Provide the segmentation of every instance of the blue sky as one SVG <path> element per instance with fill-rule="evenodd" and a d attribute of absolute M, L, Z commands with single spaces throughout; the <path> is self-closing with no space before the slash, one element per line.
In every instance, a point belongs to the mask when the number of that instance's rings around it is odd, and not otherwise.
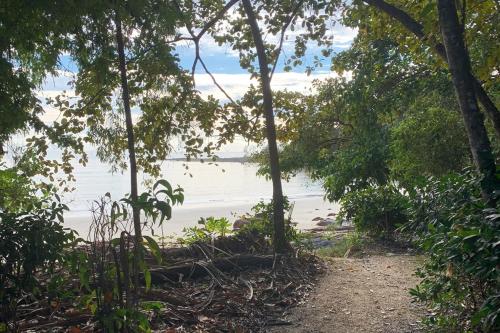
<path fill-rule="evenodd" d="M 209 34 L 205 34 L 200 41 L 200 53 L 204 61 L 211 72 L 217 74 L 247 74 L 246 70 L 242 69 L 240 66 L 237 52 L 233 51 L 230 45 L 219 45 L 215 41 Z M 339 52 L 349 47 L 357 33 L 357 30 L 346 27 L 340 24 L 338 15 L 334 14 L 330 21 L 326 22 L 327 28 L 326 35 L 331 37 L 334 51 Z M 300 24 L 300 19 L 295 26 L 294 30 L 289 29 L 285 37 L 280 58 L 276 72 L 283 73 L 283 64 L 285 59 L 294 53 L 294 39 L 301 34 L 304 28 Z M 194 46 L 192 42 L 188 41 L 181 41 L 177 43 L 176 50 L 182 67 L 190 70 L 194 59 Z M 314 56 L 320 56 L 321 49 L 314 43 L 308 44 L 306 56 L 302 59 L 304 64 L 291 70 L 294 72 L 303 73 L 307 65 L 312 65 Z M 69 56 L 62 56 L 61 61 L 63 69 L 75 73 L 77 72 L 77 68 L 71 60 Z M 278 43 L 279 39 L 279 35 L 266 34 L 263 39 L 269 43 Z M 328 71 L 330 66 L 330 59 L 323 59 L 324 67 L 319 69 L 319 71 Z M 197 73 L 204 73 L 203 69 L 198 65 Z M 187 35 L 186 29 L 181 29 L 179 33 Z"/>
<path fill-rule="evenodd" d="M 213 73 L 220 74 L 244 74 L 248 72 L 240 67 L 239 60 L 236 54 L 227 46 L 222 46 L 215 48 L 213 46 L 209 47 L 207 51 L 201 50 L 202 57 L 209 70 Z M 180 65 L 184 68 L 190 70 L 194 60 L 194 51 L 192 46 L 187 45 L 180 45 L 176 48 L 176 52 L 180 60 Z M 307 65 L 312 65 L 312 58 L 319 53 L 317 47 L 313 47 L 307 51 L 303 65 L 293 68 L 292 72 L 303 73 Z M 60 58 L 61 69 L 70 72 L 77 73 L 78 69 L 76 65 L 71 59 L 70 55 L 62 55 Z M 283 54 L 279 60 L 276 72 L 283 72 L 284 62 L 287 54 Z M 320 71 L 329 71 L 330 59 L 323 59 L 323 67 L 318 69 Z M 345 49 L 349 45 L 343 44 L 333 48 L 335 52 L 340 52 Z M 205 73 L 200 64 L 197 67 L 197 73 Z"/>
<path fill-rule="evenodd" d="M 205 35 L 200 42 L 200 53 L 209 70 L 218 78 L 223 78 L 224 82 L 220 82 L 229 91 L 231 96 L 237 98 L 241 96 L 250 83 L 248 72 L 240 67 L 238 55 L 229 45 L 219 46 L 209 35 Z M 283 88 L 283 84 L 286 83 L 286 88 L 293 90 L 305 90 L 304 84 L 310 84 L 315 78 L 324 78 L 326 73 L 330 73 L 330 59 L 322 59 L 323 67 L 317 69 L 312 75 L 308 76 L 304 73 L 306 67 L 312 64 L 315 55 L 319 57 L 321 49 L 314 44 L 309 45 L 306 55 L 303 59 L 303 65 L 292 69 L 292 73 L 285 73 L 283 70 L 285 58 L 293 54 L 293 36 L 301 33 L 296 29 L 291 35 L 290 40 L 285 39 L 280 59 L 273 78 L 275 89 Z M 328 31 L 332 38 L 334 51 L 339 52 L 349 47 L 357 33 L 357 31 L 332 22 Z M 179 57 L 181 67 L 190 70 L 194 59 L 194 48 L 192 42 L 183 41 L 177 44 L 176 51 Z M 214 93 L 219 98 L 223 98 L 216 90 L 200 65 L 198 65 L 196 76 L 197 89 L 206 94 Z M 68 55 L 61 57 L 62 70 L 77 73 L 77 68 Z M 58 90 L 67 89 L 48 84 L 42 90 Z M 277 36 L 269 36 L 268 43 L 277 40 Z M 52 81 L 61 81 L 52 79 Z M 48 83 L 51 81 L 49 77 Z"/>

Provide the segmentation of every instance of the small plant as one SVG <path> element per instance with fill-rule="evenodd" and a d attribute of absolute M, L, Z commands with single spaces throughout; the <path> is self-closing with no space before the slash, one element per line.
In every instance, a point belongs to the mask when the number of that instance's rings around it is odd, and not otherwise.
<path fill-rule="evenodd" d="M 354 232 L 349 234 L 335 242 L 333 246 L 321 248 L 316 251 L 319 256 L 330 257 L 343 257 L 361 249 L 363 244 L 363 240 L 361 234 L 357 232 Z"/>
<path fill-rule="evenodd" d="M 70 270 L 78 273 L 80 280 L 80 304 L 95 315 L 103 329 L 107 332 L 131 331 L 136 332 L 150 332 L 148 318 L 139 299 L 142 292 L 141 285 L 147 290 L 152 287 L 152 277 L 146 261 L 142 256 L 138 259 L 134 257 L 136 251 L 133 251 L 134 242 L 131 234 L 132 224 L 132 216 L 131 211 L 133 206 L 139 207 L 145 218 L 142 228 L 151 228 L 159 225 L 172 217 L 172 205 L 183 202 L 184 197 L 182 188 L 173 190 L 170 184 L 164 180 L 160 180 L 153 186 L 152 190 L 141 194 L 136 202 L 127 197 L 118 201 L 112 201 L 109 194 L 94 203 L 90 239 L 86 242 L 89 246 L 85 250 L 73 253 Z M 154 237 L 144 235 L 141 245 L 141 253 L 150 252 L 158 264 L 162 262 L 162 252 Z M 139 284 L 133 279 L 136 275 L 141 277 Z"/>
<path fill-rule="evenodd" d="M 243 216 L 242 219 L 247 221 L 237 233 L 253 233 L 258 234 L 264 237 L 269 241 L 273 239 L 273 234 L 274 232 L 272 215 L 273 213 L 273 205 L 272 201 L 268 203 L 261 201 L 252 207 L 253 214 Z M 285 236 L 288 242 L 289 242 L 298 250 L 312 250 L 312 245 L 310 235 L 295 228 L 291 218 L 293 210 L 293 204 L 290 203 L 287 197 L 284 197 L 285 225 Z"/>
<path fill-rule="evenodd" d="M 219 237 L 224 237 L 231 232 L 231 224 L 227 218 L 219 218 L 210 217 L 206 218 L 201 218 L 198 222 L 202 227 L 193 226 L 195 227 L 184 228 L 184 238 L 181 239 L 181 241 L 186 243 L 191 244 L 198 241 L 205 241 Z"/>
<path fill-rule="evenodd" d="M 273 201 L 268 203 L 261 201 L 251 208 L 253 214 L 242 217 L 249 222 L 241 228 L 240 232 L 247 232 L 252 231 L 272 239 L 273 233 Z M 291 225 L 291 215 L 293 210 L 293 206 L 285 196 L 284 201 L 284 210 L 288 215 L 285 219 L 285 235 L 288 240 L 292 240 L 295 233 L 294 229 Z"/>

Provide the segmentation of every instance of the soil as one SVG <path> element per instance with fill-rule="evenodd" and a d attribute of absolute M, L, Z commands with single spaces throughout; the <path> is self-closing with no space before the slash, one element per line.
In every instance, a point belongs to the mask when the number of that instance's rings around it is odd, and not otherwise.
<path fill-rule="evenodd" d="M 220 239 L 214 244 L 198 243 L 188 248 L 163 249 L 164 258 L 170 260 L 166 266 L 152 266 L 151 273 L 153 288 L 146 292 L 145 288 L 139 288 L 141 300 L 159 302 L 163 304 L 160 310 L 148 310 L 146 314 L 154 331 L 165 332 L 294 332 L 326 333 L 359 332 L 386 332 L 390 333 L 419 332 L 419 320 L 425 311 L 412 302 L 408 291 L 419 282 L 413 273 L 420 258 L 408 252 L 407 247 L 367 242 L 348 253 L 361 258 L 328 258 L 323 260 L 309 253 L 303 253 L 297 258 L 270 255 L 272 248 L 258 235 L 244 234 L 236 237 Z M 17 327 L 22 331 L 51 332 L 93 332 L 98 330 L 99 325 L 89 311 L 78 306 L 72 298 L 57 300 L 56 307 L 49 301 L 48 294 L 39 295 L 36 302 L 27 302 L 28 296 L 19 303 Z M 65 286 L 70 290 L 81 290 L 79 280 L 67 271 L 69 285 Z M 315 246 L 332 246 L 318 241 Z M 117 299 L 111 299 L 113 306 L 118 306 Z M 216 250 L 223 254 L 211 257 Z M 341 234 L 335 236 L 346 237 L 343 229 Z M 146 260 L 151 261 L 152 257 L 148 255 Z M 88 252 L 94 248 L 83 248 Z"/>
<path fill-rule="evenodd" d="M 395 333 L 414 332 L 422 332 L 420 325 L 420 320 L 425 313 L 423 308 L 412 301 L 409 289 L 415 287 L 419 280 L 414 274 L 417 265 L 421 258 L 410 254 L 377 253 L 379 254 L 365 255 L 361 258 L 332 258 L 328 260 L 327 271 L 320 279 L 315 288 L 307 298 L 289 312 L 285 313 L 281 325 L 269 329 L 268 332 L 312 332 L 316 333 L 371 332 Z"/>

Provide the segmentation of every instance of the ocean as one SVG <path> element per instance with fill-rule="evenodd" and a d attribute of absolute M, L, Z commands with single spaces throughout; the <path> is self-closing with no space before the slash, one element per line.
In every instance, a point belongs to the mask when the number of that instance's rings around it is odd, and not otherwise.
<path fill-rule="evenodd" d="M 250 212 L 252 206 L 262 200 L 269 202 L 272 196 L 272 186 L 271 181 L 261 176 L 257 176 L 257 166 L 251 163 L 229 162 L 220 162 L 216 165 L 201 162 L 165 161 L 162 166 L 163 179 L 168 180 L 173 187 L 179 186 L 184 189 L 185 200 L 183 204 L 173 207 L 172 219 L 164 223 L 163 232 L 170 235 L 182 235 L 182 230 L 186 227 L 196 225 L 200 217 L 224 217 L 229 218 L 231 222 L 243 215 Z M 70 211 L 64 215 L 66 225 L 77 231 L 82 236 L 88 234 L 91 218 L 90 210 L 93 201 L 109 192 L 112 199 L 117 200 L 129 192 L 129 173 L 127 169 L 124 173 L 110 173 L 110 167 L 91 156 L 87 167 L 76 166 L 74 173 L 76 180 L 74 186 L 76 190 L 63 196 L 64 202 L 68 204 Z M 297 222 L 300 228 L 307 228 L 314 225 L 313 218 L 317 216 L 324 217 L 329 213 L 338 210 L 338 205 L 323 201 L 324 192 L 320 183 L 313 181 L 304 173 L 300 173 L 287 182 L 283 180 L 283 187 L 284 193 L 294 205 L 292 219 Z M 145 189 L 144 176 L 140 175 L 140 192 Z"/>

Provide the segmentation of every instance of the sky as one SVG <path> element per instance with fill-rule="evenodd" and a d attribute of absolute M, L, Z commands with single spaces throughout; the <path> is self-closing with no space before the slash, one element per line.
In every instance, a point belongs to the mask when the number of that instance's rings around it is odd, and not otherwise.
<path fill-rule="evenodd" d="M 240 67 L 238 54 L 231 49 L 229 45 L 220 46 L 207 34 L 200 42 L 200 52 L 206 65 L 217 81 L 228 93 L 234 100 L 242 96 L 252 82 L 249 73 Z M 276 90 L 284 89 L 306 93 L 310 91 L 314 80 L 320 80 L 337 75 L 330 71 L 330 59 L 323 59 L 322 66 L 309 75 L 305 74 L 305 67 L 312 64 L 313 56 L 319 54 L 319 48 L 315 45 L 310 45 L 303 61 L 303 65 L 295 68 L 290 72 L 283 72 L 284 60 L 293 53 L 293 44 L 290 40 L 284 42 L 282 55 L 278 61 L 278 65 L 272 79 L 272 88 Z M 64 90 L 71 92 L 71 88 L 68 83 L 78 70 L 77 66 L 73 63 L 67 54 L 60 57 L 61 69 L 58 76 L 51 76 L 46 79 L 38 94 L 40 98 L 55 97 Z M 333 35 L 333 46 L 334 52 L 340 52 L 348 48 L 358 32 L 337 23 L 330 26 L 329 33 Z M 195 76 L 196 89 L 204 96 L 212 95 L 222 101 L 226 99 L 222 93 L 213 83 L 211 79 L 199 64 Z M 194 59 L 194 48 L 192 43 L 185 41 L 179 43 L 176 48 L 181 67 L 190 70 Z M 57 119 L 59 115 L 58 111 L 47 107 L 47 111 L 42 119 L 49 123 Z M 245 150 L 245 142 L 237 142 L 222 149 L 227 152 Z M 295 35 L 301 31 L 295 31 Z"/>

